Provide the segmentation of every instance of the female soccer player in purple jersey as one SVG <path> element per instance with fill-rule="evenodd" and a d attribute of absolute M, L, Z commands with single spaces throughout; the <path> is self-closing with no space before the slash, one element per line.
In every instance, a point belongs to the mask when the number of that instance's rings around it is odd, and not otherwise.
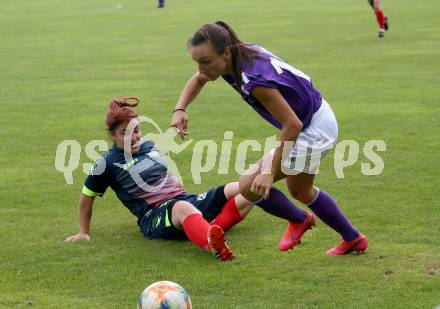
<path fill-rule="evenodd" d="M 106 123 L 114 146 L 96 162 L 91 173 L 86 180 L 80 198 L 80 224 L 78 233 L 66 238 L 66 242 L 90 239 L 89 232 L 92 214 L 92 207 L 96 196 L 102 196 L 108 187 L 112 188 L 125 207 L 138 218 L 138 224 L 144 236 L 154 239 L 158 238 L 165 239 L 187 237 L 196 245 L 212 252 L 223 261 L 232 259 L 234 255 L 227 245 L 224 238 L 224 230 L 228 229 L 243 219 L 252 208 L 252 204 L 240 195 L 238 182 L 228 184 L 214 188 L 202 194 L 196 195 L 186 192 L 181 186 L 176 177 L 169 175 L 166 161 L 150 141 L 141 142 L 141 132 L 137 118 L 137 114 L 132 108 L 138 104 L 138 97 L 118 97 L 110 102 L 109 111 L 106 118 Z M 136 173 L 146 185 L 141 188 L 131 173 Z M 131 121 L 135 121 L 133 131 L 126 134 L 127 126 Z"/>
<path fill-rule="evenodd" d="M 182 137 L 188 134 L 187 128 L 188 120 L 185 110 L 208 81 L 213 81 L 221 77 L 234 88 L 249 105 L 267 121 L 282 131 L 279 137 L 280 145 L 257 162 L 259 166 L 258 170 L 250 170 L 240 178 L 240 193 L 247 199 L 252 201 L 266 211 L 289 221 L 288 227 L 279 244 L 279 250 L 289 250 L 299 243 L 303 234 L 315 224 L 315 215 L 342 236 L 341 243 L 326 252 L 330 255 L 340 255 L 355 251 L 360 252 L 365 251 L 368 245 L 367 238 L 353 227 L 330 195 L 314 186 L 314 181 L 320 162 L 337 141 L 338 129 L 336 119 L 330 106 L 313 86 L 309 76 L 291 66 L 258 45 L 243 43 L 225 22 L 219 21 L 213 24 L 206 24 L 199 29 L 189 41 L 191 56 L 198 65 L 198 71 L 186 84 L 175 107 L 171 125 L 176 127 Z M 307 212 L 296 206 L 280 191 L 272 187 L 272 183 L 285 178 L 288 188 L 293 197 L 308 206 L 313 212 Z"/>

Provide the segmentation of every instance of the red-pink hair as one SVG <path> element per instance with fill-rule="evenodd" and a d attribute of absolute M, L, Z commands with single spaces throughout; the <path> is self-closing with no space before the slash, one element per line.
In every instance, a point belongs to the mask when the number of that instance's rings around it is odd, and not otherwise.
<path fill-rule="evenodd" d="M 138 117 L 138 115 L 133 108 L 139 104 L 139 98 L 135 96 L 119 96 L 112 99 L 109 104 L 109 110 L 106 115 L 105 124 L 107 125 L 109 132 L 113 133 L 116 128 L 121 124 L 126 124 L 132 119 Z"/>

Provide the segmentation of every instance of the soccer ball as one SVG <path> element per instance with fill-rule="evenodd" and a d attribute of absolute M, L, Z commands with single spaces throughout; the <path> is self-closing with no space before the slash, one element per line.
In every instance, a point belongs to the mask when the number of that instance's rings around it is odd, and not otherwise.
<path fill-rule="evenodd" d="M 160 281 L 150 285 L 146 288 L 145 288 L 140 297 L 138 303 L 138 309 L 191 309 L 192 306 L 189 294 L 179 285 L 173 282 L 169 281 Z"/>

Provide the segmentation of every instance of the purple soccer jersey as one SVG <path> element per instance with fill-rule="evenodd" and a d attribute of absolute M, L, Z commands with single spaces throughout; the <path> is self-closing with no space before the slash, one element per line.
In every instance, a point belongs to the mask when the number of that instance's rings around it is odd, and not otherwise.
<path fill-rule="evenodd" d="M 252 89 L 257 86 L 264 87 L 275 88 L 279 90 L 281 94 L 296 114 L 303 124 L 303 129 L 308 127 L 314 113 L 318 110 L 321 105 L 322 99 L 320 93 L 313 86 L 309 76 L 286 63 L 265 49 L 257 45 L 250 45 L 259 52 L 259 57 L 255 57 L 251 66 L 244 64 L 241 76 L 242 80 L 241 91 L 238 90 L 233 76 L 229 75 L 222 75 L 223 79 L 239 92 L 244 100 L 258 113 L 266 120 L 279 129 L 281 129 L 281 125 L 251 93 Z"/>

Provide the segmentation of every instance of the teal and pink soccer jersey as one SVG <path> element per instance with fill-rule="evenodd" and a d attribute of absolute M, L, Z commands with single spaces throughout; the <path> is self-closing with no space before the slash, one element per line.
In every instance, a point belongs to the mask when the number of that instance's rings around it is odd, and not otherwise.
<path fill-rule="evenodd" d="M 83 194 L 90 196 L 102 196 L 108 187 L 111 187 L 121 201 L 133 214 L 139 218 L 143 216 L 145 212 L 153 206 L 168 199 L 175 197 L 185 192 L 176 177 L 168 174 L 167 162 L 149 140 L 142 144 L 138 153 L 131 155 L 131 161 L 127 163 L 123 150 L 114 145 L 103 157 L 96 162 L 91 174 L 87 177 L 83 189 Z M 132 174 L 139 175 L 140 179 L 150 186 L 161 186 L 159 190 L 154 191 L 139 187 Z"/>
<path fill-rule="evenodd" d="M 88 196 L 102 196 L 109 186 L 115 192 L 118 198 L 130 212 L 138 218 L 138 225 L 145 236 L 151 238 L 179 238 L 185 235 L 182 231 L 177 230 L 171 223 L 169 214 L 174 204 L 178 201 L 185 201 L 195 206 L 202 214 L 204 219 L 211 221 L 218 215 L 227 201 L 224 191 L 224 186 L 219 186 L 197 195 L 189 193 L 182 188 L 176 177 L 169 174 L 166 160 L 154 146 L 152 142 L 147 140 L 141 144 L 139 152 L 131 155 L 128 162 L 124 151 L 115 145 L 99 159 L 95 163 L 91 173 L 86 179 L 82 192 Z M 143 186 L 136 180 L 137 176 L 144 182 Z"/>

